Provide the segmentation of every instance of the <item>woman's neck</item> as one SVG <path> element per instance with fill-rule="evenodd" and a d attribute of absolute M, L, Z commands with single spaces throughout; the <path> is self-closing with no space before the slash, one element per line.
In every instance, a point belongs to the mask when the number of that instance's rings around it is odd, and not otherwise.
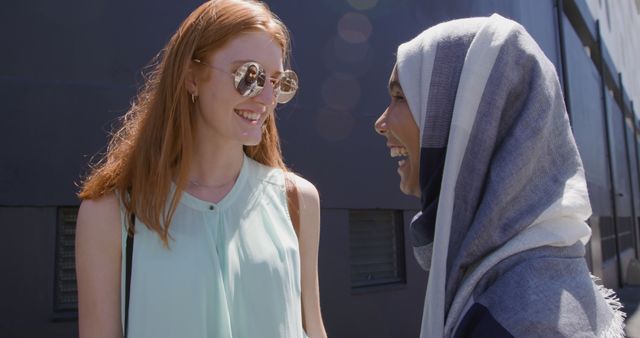
<path fill-rule="evenodd" d="M 189 168 L 185 190 L 189 193 L 200 199 L 215 203 L 223 199 L 233 187 L 243 165 L 244 155 L 241 145 L 222 145 L 218 142 L 214 143 L 209 142 L 202 144 L 196 144 Z"/>

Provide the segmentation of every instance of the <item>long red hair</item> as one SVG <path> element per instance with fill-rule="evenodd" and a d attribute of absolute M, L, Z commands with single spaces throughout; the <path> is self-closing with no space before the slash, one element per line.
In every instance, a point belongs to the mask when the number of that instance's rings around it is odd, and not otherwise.
<path fill-rule="evenodd" d="M 90 173 L 84 181 L 78 196 L 82 199 L 97 199 L 108 193 L 116 193 L 122 202 L 128 215 L 134 214 L 149 228 L 157 233 L 167 246 L 169 238 L 168 229 L 181 195 L 186 185 L 188 168 L 192 156 L 194 137 L 193 105 L 185 84 L 186 72 L 193 59 L 202 59 L 218 50 L 238 34 L 249 31 L 264 31 L 271 34 L 282 49 L 284 62 L 288 59 L 290 44 L 289 32 L 280 19 L 261 2 L 242 0 L 211 0 L 201 5 L 187 17 L 158 56 L 145 84 L 127 113 L 123 116 L 121 126 L 112 136 L 106 154 L 92 168 Z M 247 156 L 265 165 L 287 170 L 282 158 L 278 133 L 272 113 L 266 120 L 262 140 L 258 145 L 243 147 Z M 175 178 L 176 192 L 170 196 L 171 183 Z"/>

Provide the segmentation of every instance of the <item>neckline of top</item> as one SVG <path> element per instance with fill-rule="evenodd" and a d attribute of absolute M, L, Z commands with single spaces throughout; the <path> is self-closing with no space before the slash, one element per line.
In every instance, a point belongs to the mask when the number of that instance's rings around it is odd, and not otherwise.
<path fill-rule="evenodd" d="M 203 200 L 192 195 L 186 191 L 183 191 L 179 202 L 188 206 L 194 209 L 204 211 L 214 211 L 223 209 L 230 205 L 237 196 L 248 176 L 247 172 L 250 164 L 251 159 L 245 154 L 243 156 L 243 162 L 239 173 L 235 183 L 229 192 L 217 203 Z M 172 182 L 172 190 L 175 191 L 175 183 Z"/>

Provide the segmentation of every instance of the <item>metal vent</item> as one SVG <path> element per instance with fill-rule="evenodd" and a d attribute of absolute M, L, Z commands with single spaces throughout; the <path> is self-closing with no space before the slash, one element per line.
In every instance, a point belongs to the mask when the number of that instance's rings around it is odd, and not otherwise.
<path fill-rule="evenodd" d="M 75 230 L 78 207 L 62 207 L 58 209 L 58 219 L 56 241 L 55 281 L 54 308 L 54 312 L 72 312 L 77 311 L 77 287 L 75 265 Z"/>
<path fill-rule="evenodd" d="M 350 210 L 349 214 L 350 220 L 350 252 L 351 282 L 352 288 L 358 288 L 379 285 L 405 283 L 404 239 L 403 232 L 403 211 L 391 210 Z"/>

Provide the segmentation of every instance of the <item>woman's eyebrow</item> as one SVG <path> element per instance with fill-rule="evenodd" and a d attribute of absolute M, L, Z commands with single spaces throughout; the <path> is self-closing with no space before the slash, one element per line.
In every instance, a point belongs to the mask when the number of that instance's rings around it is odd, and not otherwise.
<path fill-rule="evenodd" d="M 390 92 L 395 89 L 403 90 L 399 82 L 395 80 L 394 81 L 390 81 L 388 87 L 389 92 Z"/>
<path fill-rule="evenodd" d="M 231 62 L 231 66 L 232 68 L 236 68 L 246 63 L 247 63 L 251 62 L 260 64 L 263 68 L 264 67 L 262 64 L 254 60 L 236 60 Z M 279 77 L 283 72 L 278 69 L 273 74 L 272 72 L 271 77 Z"/>

